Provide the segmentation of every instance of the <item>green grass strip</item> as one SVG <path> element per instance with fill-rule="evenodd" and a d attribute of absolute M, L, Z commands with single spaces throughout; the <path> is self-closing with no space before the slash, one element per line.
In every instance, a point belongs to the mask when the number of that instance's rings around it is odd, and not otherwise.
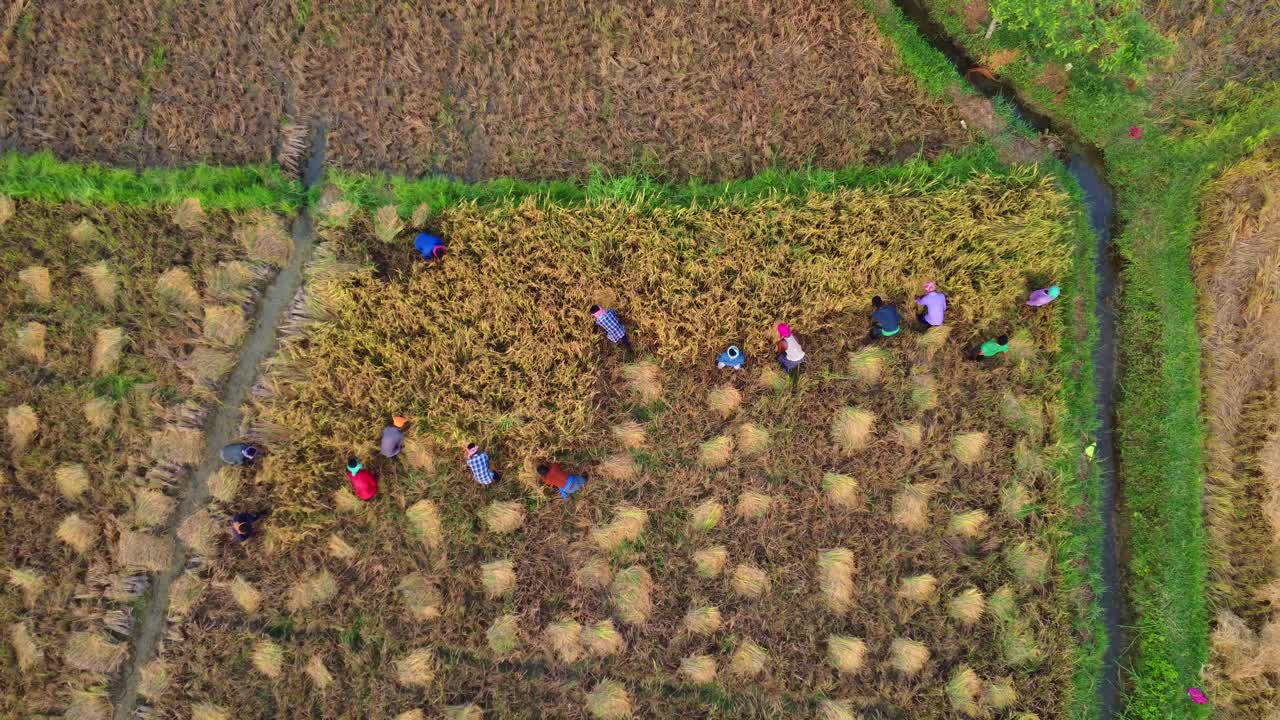
<path fill-rule="evenodd" d="M 303 199 L 300 183 L 287 177 L 275 166 L 228 167 L 201 165 L 172 169 L 151 169 L 136 171 L 93 164 L 77 164 L 61 162 L 45 151 L 31 156 L 11 152 L 0 156 L 0 193 L 11 197 L 86 204 L 118 204 L 144 206 L 176 204 L 189 197 L 198 198 L 205 209 L 242 210 L 260 208 L 289 212 L 297 209 Z"/>

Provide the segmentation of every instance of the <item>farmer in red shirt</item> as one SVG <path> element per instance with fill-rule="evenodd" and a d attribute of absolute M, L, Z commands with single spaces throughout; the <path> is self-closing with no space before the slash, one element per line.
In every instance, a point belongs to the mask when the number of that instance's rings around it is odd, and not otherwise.
<path fill-rule="evenodd" d="M 557 463 L 553 463 L 550 467 L 543 465 L 537 466 L 537 473 L 544 483 L 558 489 L 562 498 L 566 499 L 584 485 L 587 479 L 585 475 L 570 475 Z"/>
<path fill-rule="evenodd" d="M 355 494 L 361 501 L 367 501 L 373 498 L 377 491 L 377 483 L 376 476 L 370 471 L 362 467 L 357 457 L 349 457 L 346 469 Z"/>

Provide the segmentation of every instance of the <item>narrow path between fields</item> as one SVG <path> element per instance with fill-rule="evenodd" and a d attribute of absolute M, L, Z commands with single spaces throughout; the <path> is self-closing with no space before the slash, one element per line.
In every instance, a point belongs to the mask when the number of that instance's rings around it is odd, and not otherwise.
<path fill-rule="evenodd" d="M 257 378 L 259 366 L 274 350 L 278 327 L 302 282 L 302 271 L 310 257 L 315 237 L 310 208 L 304 203 L 292 225 L 294 248 L 288 263 L 268 285 L 257 308 L 253 331 L 241 350 L 235 366 L 222 392 L 219 406 L 214 409 L 205 428 L 207 447 L 205 459 L 192 475 L 169 530 L 168 539 L 175 547 L 175 559 L 172 565 L 156 578 L 133 638 L 132 658 L 113 697 L 114 720 L 132 720 L 136 709 L 141 668 L 154 657 L 157 646 L 165 630 L 172 583 L 188 565 L 186 549 L 177 536 L 177 529 L 183 521 L 205 506 L 209 498 L 208 479 L 221 468 L 220 450 L 224 445 L 239 440 L 241 409 Z M 310 154 L 302 179 L 305 191 L 321 178 L 325 151 L 325 128 L 319 125 L 313 131 Z"/>
<path fill-rule="evenodd" d="M 1010 85 L 968 72 L 978 66 L 930 15 L 922 0 L 893 0 L 931 46 L 943 54 L 977 91 L 990 98 L 1004 98 L 1013 105 L 1015 114 L 1033 129 L 1058 136 L 1069 154 L 1067 169 L 1083 190 L 1090 225 L 1096 237 L 1095 256 L 1096 293 L 1095 310 L 1099 333 L 1094 353 L 1094 382 L 1099 413 L 1095 455 L 1100 477 L 1099 500 L 1102 528 L 1101 564 L 1102 592 L 1099 602 L 1106 634 L 1102 669 L 1098 684 L 1099 719 L 1110 720 L 1120 714 L 1121 693 L 1120 654 L 1123 644 L 1124 597 L 1119 572 L 1119 539 L 1117 533 L 1117 484 L 1119 479 L 1113 443 L 1117 360 L 1115 338 L 1117 258 L 1111 240 L 1116 229 L 1113 192 L 1107 184 L 1105 162 L 1101 150 L 1080 140 L 1070 129 L 1060 126 L 1050 118 L 1029 108 Z"/>

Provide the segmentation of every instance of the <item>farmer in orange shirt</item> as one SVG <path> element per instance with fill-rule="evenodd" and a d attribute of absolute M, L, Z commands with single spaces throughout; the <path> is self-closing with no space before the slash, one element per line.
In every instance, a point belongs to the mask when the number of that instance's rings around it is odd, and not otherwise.
<path fill-rule="evenodd" d="M 556 488 L 563 499 L 568 499 L 571 494 L 582 488 L 587 479 L 585 475 L 570 475 L 557 462 L 549 466 L 540 464 L 537 468 L 537 473 L 544 483 Z"/>

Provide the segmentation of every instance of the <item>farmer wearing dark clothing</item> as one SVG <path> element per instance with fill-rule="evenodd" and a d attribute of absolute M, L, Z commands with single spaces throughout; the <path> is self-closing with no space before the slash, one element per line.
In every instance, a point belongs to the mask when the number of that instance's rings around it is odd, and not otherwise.
<path fill-rule="evenodd" d="M 476 444 L 472 443 L 467 446 L 466 454 L 468 467 L 477 483 L 486 487 L 501 479 L 501 476 L 493 471 L 490 466 L 489 455 L 481 450 Z"/>
<path fill-rule="evenodd" d="M 446 248 L 441 238 L 437 236 L 424 232 L 416 236 L 414 244 L 415 248 L 422 256 L 424 260 L 431 261 L 439 260 L 443 258 L 446 252 Z"/>
<path fill-rule="evenodd" d="M 979 346 L 969 351 L 968 358 L 974 360 L 981 361 L 993 358 L 997 355 L 1009 352 L 1008 336 L 1002 335 L 994 339 L 990 339 L 984 342 Z"/>
<path fill-rule="evenodd" d="M 236 542 L 242 542 L 252 537 L 255 531 L 254 524 L 262 516 L 254 513 L 241 512 L 232 517 L 230 523 L 230 531 L 233 538 Z"/>
<path fill-rule="evenodd" d="M 537 473 L 544 483 L 557 488 L 562 499 L 568 499 L 570 495 L 582 488 L 587 480 L 586 475 L 570 475 L 557 462 L 549 466 L 540 464 L 537 468 Z"/>
<path fill-rule="evenodd" d="M 258 450 L 254 445 L 246 443 L 232 443 L 223 447 L 220 453 L 221 458 L 224 463 L 231 465 L 250 465 L 258 454 Z"/>
<path fill-rule="evenodd" d="M 407 419 L 401 416 L 394 416 L 392 420 L 392 425 L 383 428 L 380 440 L 380 453 L 386 458 L 395 458 L 403 449 L 405 440 L 403 431 L 407 424 Z"/>
<path fill-rule="evenodd" d="M 358 459 L 354 457 L 350 457 L 347 462 L 346 470 L 354 492 L 360 500 L 367 501 L 373 498 L 377 491 L 377 479 L 373 473 L 363 467 Z"/>
<path fill-rule="evenodd" d="M 872 298 L 874 309 L 872 316 L 872 326 L 869 337 L 873 340 L 877 340 L 883 337 L 890 337 L 899 333 L 901 329 L 900 324 L 900 318 L 897 308 L 891 304 L 886 304 L 878 295 Z"/>
<path fill-rule="evenodd" d="M 601 308 L 597 305 L 592 305 L 590 311 L 594 318 L 596 324 L 604 331 L 609 342 L 622 345 L 629 354 L 633 349 L 625 327 L 614 310 Z"/>

